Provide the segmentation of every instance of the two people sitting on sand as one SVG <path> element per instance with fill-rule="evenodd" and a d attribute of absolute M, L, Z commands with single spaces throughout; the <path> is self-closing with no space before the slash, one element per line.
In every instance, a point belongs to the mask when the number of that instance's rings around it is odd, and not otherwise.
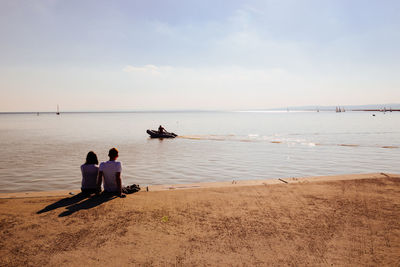
<path fill-rule="evenodd" d="M 140 187 L 136 185 L 125 187 L 122 186 L 121 172 L 122 170 L 121 162 L 115 160 L 119 157 L 117 148 L 111 148 L 108 154 L 109 160 L 101 163 L 99 167 L 97 167 L 98 161 L 97 156 L 92 150 L 88 153 L 85 164 L 81 165 L 82 179 L 82 186 L 81 191 L 85 194 L 93 194 L 91 193 L 99 194 L 101 191 L 101 185 L 103 182 L 104 193 L 113 194 L 121 197 L 125 197 L 124 193 L 133 193 L 139 191 Z"/>

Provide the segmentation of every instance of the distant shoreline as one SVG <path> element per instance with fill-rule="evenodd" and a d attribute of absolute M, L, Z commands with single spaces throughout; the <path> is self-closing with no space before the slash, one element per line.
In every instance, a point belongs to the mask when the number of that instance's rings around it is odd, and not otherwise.
<path fill-rule="evenodd" d="M 223 109 L 213 108 L 215 109 L 178 109 L 131 109 L 109 110 L 67 110 L 60 109 L 60 113 L 72 114 L 93 113 L 214 113 L 221 112 L 219 113 L 234 112 L 309 112 L 315 112 L 322 111 L 320 112 L 350 111 L 381 112 L 400 111 L 400 103 L 387 103 L 383 104 L 352 105 L 339 105 L 335 106 L 325 105 L 315 105 L 293 106 L 274 108 L 255 108 Z M 38 110 L 34 111 L 0 111 L 0 115 L 4 114 L 56 114 L 56 110 L 52 111 L 43 111 Z"/>
<path fill-rule="evenodd" d="M 222 113 L 247 112 L 251 113 L 252 112 L 256 113 L 258 112 L 273 113 L 308 112 L 336 112 L 335 109 L 291 109 L 287 110 L 283 109 L 270 109 L 262 110 L 256 109 L 258 110 L 176 110 L 156 111 L 158 110 L 152 111 L 60 111 L 60 114 L 112 114 L 135 113 L 141 114 L 152 113 Z M 345 111 L 341 111 L 342 113 L 349 112 L 400 112 L 400 109 L 346 109 Z M 56 114 L 56 112 L 35 112 L 29 111 L 25 112 L 21 111 L 22 112 L 0 112 L 0 115 L 38 115 L 43 114 L 47 115 Z"/>

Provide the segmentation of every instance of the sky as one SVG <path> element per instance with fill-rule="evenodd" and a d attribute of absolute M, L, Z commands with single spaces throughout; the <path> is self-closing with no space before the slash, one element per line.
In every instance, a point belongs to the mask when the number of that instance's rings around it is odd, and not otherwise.
<path fill-rule="evenodd" d="M 0 0 L 0 112 L 35 111 L 55 111 L 58 103 L 62 111 L 181 110 L 235 110 L 262 109 L 309 105 L 322 106 L 400 103 L 400 0 L 273 0 L 248 1 L 226 0 L 125 0 Z"/>

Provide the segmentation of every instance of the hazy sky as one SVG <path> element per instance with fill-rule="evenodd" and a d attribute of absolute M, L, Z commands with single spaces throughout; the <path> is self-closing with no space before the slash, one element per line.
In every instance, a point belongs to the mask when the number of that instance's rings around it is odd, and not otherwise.
<path fill-rule="evenodd" d="M 377 104 L 400 102 L 400 0 L 262 0 L 258 1 L 212 0 L 144 0 L 114 1 L 88 0 L 0 0 L 0 111 L 54 111 L 58 103 L 62 110 L 122 110 L 187 109 L 251 109 L 309 105 Z"/>

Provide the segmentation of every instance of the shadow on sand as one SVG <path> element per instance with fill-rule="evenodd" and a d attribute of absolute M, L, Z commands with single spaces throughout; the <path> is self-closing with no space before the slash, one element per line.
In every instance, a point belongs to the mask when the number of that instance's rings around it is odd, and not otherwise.
<path fill-rule="evenodd" d="M 66 210 L 59 214 L 59 218 L 60 217 L 68 216 L 80 210 L 93 208 L 118 197 L 112 194 L 103 193 L 99 195 L 91 195 L 80 193 L 74 196 L 62 199 L 56 202 L 49 205 L 37 212 L 39 214 L 51 211 L 59 208 L 66 207 Z"/>

